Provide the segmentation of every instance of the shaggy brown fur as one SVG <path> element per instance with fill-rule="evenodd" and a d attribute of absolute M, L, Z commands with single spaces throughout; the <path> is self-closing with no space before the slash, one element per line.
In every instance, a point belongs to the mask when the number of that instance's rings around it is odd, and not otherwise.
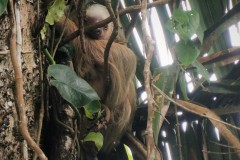
<path fill-rule="evenodd" d="M 133 82 L 134 77 L 136 68 L 136 58 L 134 53 L 127 47 L 123 45 L 117 43 L 113 43 L 110 50 L 108 64 L 109 62 L 110 84 L 110 88 L 106 100 L 102 103 L 110 108 L 111 116 L 110 121 L 104 134 L 104 143 L 101 151 L 105 153 L 110 152 L 113 147 L 120 139 L 127 129 L 131 123 L 133 115 L 134 115 L 136 99 L 135 94 L 135 90 Z M 101 99 L 103 99 L 104 93 L 104 86 L 105 81 L 104 74 L 104 51 L 108 40 L 95 40 L 85 37 L 85 42 L 86 54 L 82 54 L 82 50 L 80 46 L 80 38 L 78 37 L 71 41 L 75 48 L 76 52 L 73 62 L 74 68 L 77 74 L 85 79 L 96 91 Z M 64 35 L 65 37 L 78 29 L 75 23 L 68 19 L 65 30 Z M 60 22 L 56 24 L 57 31 L 63 31 L 65 17 Z"/>

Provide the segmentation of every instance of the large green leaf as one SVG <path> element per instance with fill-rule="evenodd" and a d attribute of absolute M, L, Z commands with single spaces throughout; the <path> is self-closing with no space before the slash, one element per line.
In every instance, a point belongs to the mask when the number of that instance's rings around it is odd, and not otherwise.
<path fill-rule="evenodd" d="M 194 33 L 196 33 L 197 29 L 199 25 L 199 14 L 195 11 L 185 11 L 178 9 L 173 13 L 173 14 L 171 18 L 167 23 L 166 25 L 167 27 L 170 31 L 178 34 L 180 38 L 181 39 L 185 41 L 189 40 Z"/>
<path fill-rule="evenodd" d="M 199 74 L 201 74 L 209 83 L 210 81 L 210 76 L 207 70 L 201 63 L 196 60 L 191 64 L 195 67 L 196 67 L 197 70 Z"/>
<path fill-rule="evenodd" d="M 2 15 L 6 8 L 8 1 L 9 0 L 0 0 L 0 15 Z"/>
<path fill-rule="evenodd" d="M 51 80 L 50 83 L 56 87 L 63 98 L 65 99 L 75 107 L 79 107 L 81 105 L 85 105 L 95 100 L 99 100 L 100 99 L 97 94 L 88 83 L 84 80 L 77 76 L 73 69 L 64 65 L 56 64 L 57 65 L 53 65 L 49 66 L 48 71 L 48 76 L 52 76 L 55 80 Z"/>
<path fill-rule="evenodd" d="M 189 41 L 185 42 L 181 40 L 176 44 L 176 56 L 179 61 L 186 67 L 190 65 L 193 61 L 194 62 L 200 53 L 200 52 L 197 47 L 196 47 L 192 41 Z"/>
<path fill-rule="evenodd" d="M 67 101 L 73 105 L 73 106 L 77 108 L 86 103 L 80 94 L 80 97 L 78 93 L 78 92 L 67 85 L 59 81 L 55 80 L 50 80 L 50 84 L 57 88 L 57 89 L 62 97 Z"/>
<path fill-rule="evenodd" d="M 103 144 L 103 135 L 99 132 L 90 132 L 83 140 L 83 142 L 94 142 L 95 146 L 97 147 L 98 151 L 100 150 Z"/>

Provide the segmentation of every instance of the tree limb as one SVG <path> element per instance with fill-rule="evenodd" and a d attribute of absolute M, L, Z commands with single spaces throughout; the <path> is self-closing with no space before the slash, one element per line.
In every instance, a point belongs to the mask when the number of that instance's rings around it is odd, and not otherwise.
<path fill-rule="evenodd" d="M 237 127 L 227 123 L 221 120 L 219 116 L 218 116 L 212 111 L 206 107 L 203 107 L 199 105 L 189 102 L 177 99 L 173 99 L 169 97 L 163 92 L 161 90 L 154 86 L 164 97 L 173 103 L 177 105 L 183 109 L 201 116 L 209 119 L 215 127 L 219 129 L 219 133 L 231 144 L 231 146 L 235 147 L 235 151 L 238 157 L 240 158 L 240 143 L 239 139 L 235 136 L 233 134 L 226 126 L 227 125 L 238 130 L 240 130 L 240 128 Z"/>
<path fill-rule="evenodd" d="M 114 27 L 111 35 L 107 43 L 104 53 L 104 76 L 105 80 L 104 95 L 103 101 L 105 101 L 107 97 L 110 83 L 110 78 L 108 64 L 108 59 L 111 46 L 118 34 L 118 20 L 119 16 L 117 11 L 118 9 L 119 4 L 119 0 L 118 0 L 116 10 L 114 14 L 114 12 L 111 5 L 111 0 L 105 0 L 105 4 L 107 8 L 111 18 L 112 18 Z"/>
<path fill-rule="evenodd" d="M 147 0 L 143 0 L 142 3 L 141 16 L 142 14 L 142 26 L 144 41 L 146 42 L 146 46 L 145 44 L 144 48 L 147 58 L 145 62 L 144 69 L 145 89 L 147 94 L 148 108 L 148 115 L 146 132 L 146 136 L 147 154 L 147 160 L 158 159 L 160 160 L 161 159 L 160 154 L 157 147 L 156 147 L 154 135 L 153 130 L 154 109 L 154 103 L 153 96 L 151 90 L 151 80 L 150 82 L 151 75 L 150 66 L 154 50 L 154 47 L 153 42 L 151 36 L 147 31 L 147 6 Z"/>
<path fill-rule="evenodd" d="M 98 28 L 102 27 L 111 22 L 112 20 L 111 16 L 109 17 L 104 20 L 97 23 L 93 25 L 87 26 L 83 29 L 86 29 L 83 31 L 87 32 L 95 29 Z M 141 5 L 135 5 L 131 6 L 119 11 L 119 16 L 122 16 L 128 13 L 136 12 L 140 12 L 141 8 Z M 60 46 L 61 46 L 69 42 L 78 36 L 79 36 L 80 32 L 79 30 L 78 30 L 74 32 L 63 40 Z M 160 0 L 147 4 L 147 8 L 157 7 L 155 6 L 168 3 L 172 0 Z"/>
<path fill-rule="evenodd" d="M 10 21 L 11 29 L 10 42 L 9 46 L 10 50 L 10 54 L 13 67 L 15 76 L 16 102 L 16 106 L 18 110 L 19 122 L 19 127 L 21 134 L 26 141 L 29 146 L 36 152 L 41 160 L 47 160 L 47 158 L 43 152 L 40 148 L 34 141 L 30 135 L 28 129 L 27 122 L 27 118 L 25 112 L 25 102 L 23 96 L 23 76 L 21 70 L 21 61 L 20 57 L 21 51 L 18 49 L 22 47 L 17 45 L 18 36 L 21 35 L 21 30 L 17 30 L 16 20 L 15 15 L 14 4 L 13 0 L 9 0 L 10 8 L 9 14 L 10 12 L 10 17 L 11 23 Z"/>

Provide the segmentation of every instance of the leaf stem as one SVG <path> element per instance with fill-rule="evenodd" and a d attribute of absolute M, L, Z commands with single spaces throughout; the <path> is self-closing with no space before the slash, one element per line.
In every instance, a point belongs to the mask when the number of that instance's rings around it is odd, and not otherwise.
<path fill-rule="evenodd" d="M 56 63 L 51 55 L 46 47 L 44 48 L 44 52 L 46 56 L 46 57 L 51 65 L 53 64 L 57 64 Z"/>

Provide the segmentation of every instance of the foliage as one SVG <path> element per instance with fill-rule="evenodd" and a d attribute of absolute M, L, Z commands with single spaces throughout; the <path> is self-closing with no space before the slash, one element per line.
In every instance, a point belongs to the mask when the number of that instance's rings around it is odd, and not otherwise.
<path fill-rule="evenodd" d="M 175 47 L 175 51 L 176 57 L 179 62 L 183 67 L 185 69 L 189 67 L 191 65 L 197 69 L 198 73 L 202 75 L 208 82 L 210 78 L 208 71 L 201 63 L 200 64 L 197 60 L 198 55 L 199 57 L 200 51 L 197 46 L 191 39 L 191 37 L 198 32 L 198 27 L 200 22 L 199 14 L 195 11 L 194 10 L 188 11 L 183 11 L 179 9 L 176 9 L 171 18 L 167 23 L 166 26 L 170 31 L 175 33 L 179 35 L 180 39 L 180 41 L 176 43 Z M 183 72 L 182 70 L 179 74 L 179 82 L 180 86 L 184 99 L 188 100 L 187 92 L 187 88 Z"/>
<path fill-rule="evenodd" d="M 190 65 L 191 63 L 195 61 L 198 56 L 200 52 L 197 48 L 193 43 L 192 41 L 187 41 L 187 42 L 180 40 L 176 45 L 176 56 L 177 58 L 181 63 L 182 64 L 186 67 Z"/>
<path fill-rule="evenodd" d="M 92 132 L 88 133 L 88 134 L 83 140 L 83 142 L 94 142 L 95 146 L 97 147 L 98 151 L 100 150 L 103 144 L 103 135 L 101 133 L 97 132 Z"/>
<path fill-rule="evenodd" d="M 45 23 L 40 33 L 41 33 L 41 38 L 44 39 L 46 38 L 45 35 L 49 27 L 49 25 L 53 25 L 54 23 L 59 21 L 64 14 L 64 9 L 66 5 L 66 4 L 65 0 L 55 0 L 53 4 L 49 7 L 48 12 L 48 13 L 45 19 Z"/>
<path fill-rule="evenodd" d="M 72 45 L 68 44 L 64 44 L 66 45 L 60 47 L 58 50 L 58 52 L 60 52 L 64 54 L 66 55 L 63 57 L 67 57 L 67 59 L 72 59 L 74 57 L 75 49 Z"/>
<path fill-rule="evenodd" d="M 132 152 L 131 152 L 130 148 L 126 145 L 124 143 L 124 147 L 127 154 L 128 160 L 133 160 Z"/>
<path fill-rule="evenodd" d="M 154 85 L 159 89 L 171 97 L 173 92 L 175 82 L 177 74 L 177 73 L 179 70 L 176 65 L 173 65 L 169 66 L 161 67 L 159 68 L 154 70 L 154 72 L 153 77 L 154 77 L 153 81 L 153 85 Z M 157 105 L 155 114 L 153 120 L 153 131 L 155 136 L 155 140 L 157 144 L 158 138 L 157 134 L 158 135 L 160 128 L 159 124 L 162 116 L 160 115 L 162 107 L 165 105 L 169 105 L 169 102 L 166 103 L 166 102 L 161 94 L 157 91 L 155 92 L 154 93 L 154 99 Z"/>
<path fill-rule="evenodd" d="M 46 17 L 45 22 L 46 22 L 51 25 L 55 24 L 54 23 L 54 22 L 58 22 L 63 15 L 64 15 L 65 1 L 66 0 L 55 0 L 52 6 L 49 7 L 47 16 Z"/>
<path fill-rule="evenodd" d="M 180 86 L 183 96 L 183 97 L 185 100 L 189 100 L 188 96 L 187 95 L 187 89 L 186 82 L 184 77 L 184 73 L 182 72 L 180 72 L 179 75 L 179 82 Z"/>
<path fill-rule="evenodd" d="M 197 71 L 209 82 L 210 82 L 210 77 L 209 73 L 205 67 L 199 62 L 196 60 L 191 64 L 195 67 L 196 67 Z"/>
<path fill-rule="evenodd" d="M 81 106 L 85 106 L 84 108 L 86 112 L 92 114 L 96 113 L 100 111 L 101 107 L 99 100 L 100 99 L 96 93 L 88 83 L 84 80 L 77 76 L 73 69 L 64 65 L 56 64 L 57 65 L 53 65 L 49 66 L 48 71 L 48 76 L 55 78 L 50 80 L 50 84 L 56 87 L 58 90 L 61 96 L 72 105 L 74 110 L 75 110 Z M 90 115 L 89 118 L 93 118 Z"/>
<path fill-rule="evenodd" d="M 187 41 L 189 40 L 189 36 L 190 38 L 196 31 L 199 25 L 199 14 L 195 11 L 194 10 L 188 11 L 183 11 L 179 9 L 177 9 L 173 14 L 171 19 L 166 24 L 168 29 L 172 32 L 173 32 L 177 33 L 182 40 Z"/>
<path fill-rule="evenodd" d="M 7 6 L 8 0 L 1 0 L 0 3 L 0 16 L 3 14 Z"/>

